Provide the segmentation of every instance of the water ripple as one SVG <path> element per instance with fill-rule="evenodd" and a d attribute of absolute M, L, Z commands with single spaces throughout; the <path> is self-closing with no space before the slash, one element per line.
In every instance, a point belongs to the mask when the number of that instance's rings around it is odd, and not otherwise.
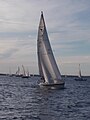
<path fill-rule="evenodd" d="M 81 82 L 72 80 L 72 78 L 67 80 L 65 85 L 66 89 L 60 90 L 49 90 L 44 88 L 40 88 L 37 83 L 38 83 L 38 79 L 37 77 L 28 79 L 17 78 L 15 77 L 10 77 L 0 76 L 0 120 L 47 120 L 45 119 L 50 120 L 90 120 L 90 78 L 86 81 Z"/>

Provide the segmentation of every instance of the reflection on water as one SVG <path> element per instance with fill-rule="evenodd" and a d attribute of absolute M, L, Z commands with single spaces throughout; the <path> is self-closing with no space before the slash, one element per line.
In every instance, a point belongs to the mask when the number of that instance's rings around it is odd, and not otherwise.
<path fill-rule="evenodd" d="M 49 90 L 44 88 L 40 88 L 37 83 L 39 78 L 36 77 L 27 79 L 28 78 L 24 79 L 16 77 L 12 77 L 6 76 L 8 77 L 2 76 L 0 76 L 0 120 L 90 120 L 90 79 L 89 77 L 87 81 L 76 81 L 72 78 L 67 78 L 67 80 L 65 82 L 65 89 L 59 90 Z"/>

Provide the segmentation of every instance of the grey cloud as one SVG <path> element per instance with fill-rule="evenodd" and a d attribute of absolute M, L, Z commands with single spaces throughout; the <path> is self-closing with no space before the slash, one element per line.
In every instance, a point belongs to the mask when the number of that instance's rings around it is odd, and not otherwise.
<path fill-rule="evenodd" d="M 72 52 L 73 43 L 75 43 L 72 41 L 77 41 L 82 40 L 80 41 L 87 40 L 89 44 L 90 42 L 90 26 L 84 22 L 81 25 L 81 19 L 79 19 L 79 17 L 81 18 L 81 13 L 86 10 L 85 16 L 88 10 L 89 12 L 90 10 L 90 2 L 89 0 L 85 1 L 87 0 L 0 0 L 0 41 L 4 43 L 5 42 L 10 40 L 13 41 L 12 44 L 13 49 L 11 48 L 10 48 L 6 51 L 4 53 L 0 54 L 0 59 L 4 59 L 9 60 L 12 58 L 16 58 L 16 60 L 14 60 L 18 63 L 20 60 L 20 64 L 24 57 L 25 58 L 24 62 L 28 64 L 29 62 L 35 58 L 36 50 L 37 33 L 38 29 L 38 25 L 40 17 L 40 11 L 42 10 L 44 11 L 44 15 L 48 32 L 50 36 L 50 40 L 52 43 L 52 45 L 55 49 L 57 54 L 58 54 L 56 57 L 61 54 L 62 56 L 65 54 L 69 47 Z M 61 46 L 61 53 L 60 52 L 58 53 L 58 52 L 60 48 L 59 43 Z M 63 41 L 65 43 L 57 42 L 59 41 Z M 82 15 L 82 20 L 83 18 L 83 13 Z M 73 42 L 72 44 L 69 43 Z M 68 45 L 66 44 L 67 42 L 68 44 Z M 76 50 L 79 51 L 79 49 Z M 32 64 L 32 63 L 33 62 L 29 63 Z M 87 18 L 88 20 L 88 15 Z M 28 63 L 26 62 L 29 61 Z M 14 41 L 14 45 L 13 43 Z"/>
<path fill-rule="evenodd" d="M 0 54 L 0 59 L 7 59 L 12 57 L 18 50 L 19 49 L 17 49 L 11 48 L 13 49 L 8 49 L 8 50 Z"/>

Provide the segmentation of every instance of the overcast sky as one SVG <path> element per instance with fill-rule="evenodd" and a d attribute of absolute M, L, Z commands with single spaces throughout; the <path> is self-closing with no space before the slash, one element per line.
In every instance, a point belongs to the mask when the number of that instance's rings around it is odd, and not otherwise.
<path fill-rule="evenodd" d="M 26 69 L 28 68 L 31 74 L 32 73 L 38 73 L 37 56 L 37 50 L 36 46 L 37 42 L 37 34 L 40 17 L 40 12 L 42 11 L 44 12 L 44 16 L 50 40 L 55 57 L 60 70 L 61 74 L 73 74 L 77 75 L 78 73 L 78 65 L 80 62 L 81 66 L 82 74 L 85 75 L 90 75 L 90 0 L 0 0 L 0 72 L 4 72 L 5 73 L 9 72 L 9 68 L 14 74 L 18 66 L 24 65 Z"/>

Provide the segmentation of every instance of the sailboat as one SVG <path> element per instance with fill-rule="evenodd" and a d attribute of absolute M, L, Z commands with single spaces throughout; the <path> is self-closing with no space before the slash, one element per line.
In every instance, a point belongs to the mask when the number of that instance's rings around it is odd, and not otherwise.
<path fill-rule="evenodd" d="M 8 73 L 9 77 L 11 77 L 14 75 L 11 73 L 11 68 L 9 68 L 9 75 Z"/>
<path fill-rule="evenodd" d="M 23 72 L 22 77 L 23 78 L 29 78 L 29 77 L 26 73 L 24 66 L 22 65 Z"/>
<path fill-rule="evenodd" d="M 21 77 L 22 75 L 20 73 L 20 68 L 19 65 L 15 75 L 17 77 Z"/>
<path fill-rule="evenodd" d="M 60 88 L 64 88 L 64 86 L 65 82 L 62 80 L 60 71 L 59 70 L 54 57 L 51 46 L 50 44 L 48 35 L 46 27 L 44 18 L 43 13 L 44 12 L 41 12 L 41 16 L 39 25 L 38 30 L 38 34 L 37 45 L 37 49 L 38 61 L 39 73 L 41 77 L 43 80 L 43 82 L 39 84 L 42 86 L 51 87 Z"/>
<path fill-rule="evenodd" d="M 82 78 L 80 66 L 80 63 L 79 65 L 79 73 L 78 78 L 75 78 L 76 81 L 86 81 L 87 79 Z"/>

